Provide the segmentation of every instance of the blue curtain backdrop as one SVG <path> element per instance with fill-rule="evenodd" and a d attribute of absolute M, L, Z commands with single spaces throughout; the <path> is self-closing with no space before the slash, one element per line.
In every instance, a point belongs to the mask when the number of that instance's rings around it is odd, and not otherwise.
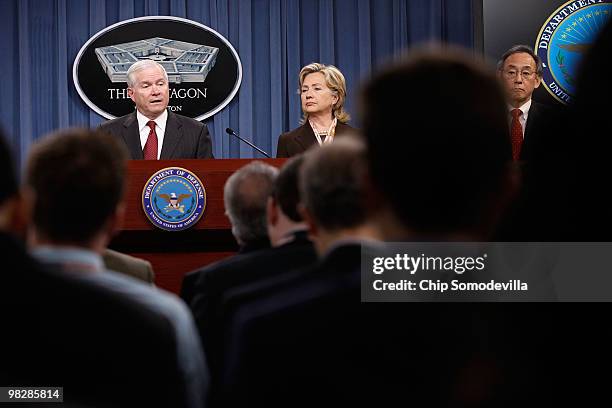
<path fill-rule="evenodd" d="M 355 117 L 358 85 L 376 68 L 410 45 L 437 39 L 472 48 L 474 42 L 471 0 L 0 0 L 0 40 L 3 58 L 0 70 L 0 120 L 15 150 L 18 163 L 22 164 L 33 141 L 51 131 L 70 126 L 96 126 L 105 119 L 91 111 L 78 95 L 72 82 L 72 64 L 79 49 L 94 33 L 118 21 L 147 15 L 169 15 L 187 18 L 207 25 L 229 39 L 238 52 L 243 64 L 243 81 L 238 94 L 230 104 L 207 122 L 213 136 L 214 154 L 217 158 L 258 157 L 257 152 L 236 140 L 230 140 L 223 130 L 229 126 L 274 156 L 278 135 L 297 126 L 300 118 L 297 76 L 302 66 L 314 61 L 336 65 L 345 74 L 349 93 L 347 103 L 348 110 Z"/>

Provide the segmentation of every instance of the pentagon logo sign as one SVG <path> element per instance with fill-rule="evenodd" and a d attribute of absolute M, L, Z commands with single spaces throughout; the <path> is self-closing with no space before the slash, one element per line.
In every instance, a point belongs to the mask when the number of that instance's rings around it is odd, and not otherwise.
<path fill-rule="evenodd" d="M 195 82 L 204 82 L 208 73 L 214 67 L 219 48 L 156 37 L 153 38 L 105 47 L 96 48 L 95 53 L 102 67 L 112 82 L 127 82 L 127 71 L 132 64 L 142 59 L 150 59 L 159 62 L 167 72 L 170 83 Z"/>
<path fill-rule="evenodd" d="M 535 48 L 537 54 L 543 62 L 543 74 L 542 81 L 546 90 L 556 99 L 562 103 L 566 104 L 570 102 L 575 93 L 577 71 L 581 60 L 588 49 L 612 15 L 612 0 L 578 0 L 567 2 L 552 13 L 542 27 L 536 41 Z"/>
<path fill-rule="evenodd" d="M 242 81 L 242 67 L 238 54 L 229 41 L 211 28 L 190 20 L 168 16 L 149 16 L 119 22 L 98 32 L 85 43 L 78 53 L 73 66 L 73 80 L 78 94 L 91 109 L 109 120 L 130 113 L 134 110 L 134 104 L 127 94 L 127 69 L 138 60 L 149 59 L 159 62 L 167 71 L 169 82 L 169 110 L 199 120 L 206 119 L 224 108 L 236 94 Z"/>
<path fill-rule="evenodd" d="M 206 191 L 200 179 L 190 171 L 179 167 L 171 167 L 160 170 L 151 176 L 144 187 L 142 195 L 142 203 L 145 214 L 151 223 L 159 228 L 169 231 L 179 231 L 187 229 L 197 223 L 202 216 L 206 205 Z"/>

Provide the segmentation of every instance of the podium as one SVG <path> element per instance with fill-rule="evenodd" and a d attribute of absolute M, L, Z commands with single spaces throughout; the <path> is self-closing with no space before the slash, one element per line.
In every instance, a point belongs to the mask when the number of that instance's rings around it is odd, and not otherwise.
<path fill-rule="evenodd" d="M 207 159 L 205 160 L 133 160 L 128 162 L 125 199 L 126 207 L 126 216 L 120 232 L 111 242 L 109 247 L 118 251 L 150 261 L 154 269 L 156 277 L 156 285 L 171 292 L 178 293 L 185 273 L 236 253 L 238 246 L 231 233 L 231 225 L 225 214 L 223 198 L 223 187 L 228 177 L 237 170 L 255 159 Z M 196 174 L 204 186 L 206 193 L 206 206 L 202 218 L 191 228 L 181 231 L 164 231 L 153 225 L 146 217 L 143 209 L 142 198 L 143 187 L 155 172 L 168 167 L 182 167 Z M 260 160 L 276 167 L 282 166 L 286 159 L 262 159 Z"/>

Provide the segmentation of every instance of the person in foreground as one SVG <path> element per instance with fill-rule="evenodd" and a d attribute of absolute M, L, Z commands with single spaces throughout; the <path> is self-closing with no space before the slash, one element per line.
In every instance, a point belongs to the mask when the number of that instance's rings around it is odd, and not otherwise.
<path fill-rule="evenodd" d="M 370 245 L 377 237 L 377 230 L 369 223 L 366 184 L 366 158 L 364 145 L 356 138 L 345 138 L 334 143 L 305 153 L 299 176 L 301 210 L 320 261 L 300 268 L 285 266 L 285 273 L 276 275 L 236 290 L 226 296 L 226 341 L 222 389 L 222 406 L 253 406 L 264 403 L 268 406 L 312 406 L 322 399 L 335 406 L 358 406 L 360 401 L 359 384 L 353 382 L 362 372 L 354 365 L 361 361 L 354 348 L 360 343 L 357 324 L 359 276 L 361 245 Z"/>
<path fill-rule="evenodd" d="M 35 299 L 45 308 L 57 309 L 57 314 L 49 314 L 48 333 L 42 332 L 37 350 L 46 350 L 54 364 L 34 371 L 41 374 L 40 381 L 29 384 L 56 384 L 65 386 L 67 394 L 124 406 L 142 405 L 141 398 L 150 399 L 152 405 L 199 407 L 204 403 L 208 380 L 204 359 L 195 326 L 187 308 L 177 297 L 133 278 L 104 269 L 101 255 L 121 222 L 124 210 L 123 198 L 127 153 L 121 143 L 98 131 L 70 129 L 45 137 L 33 147 L 28 159 L 25 181 L 25 193 L 32 211 L 32 220 L 28 233 L 33 256 L 65 277 L 95 287 L 100 294 L 97 304 L 82 299 L 80 292 L 51 294 Z M 57 377 L 46 378 L 42 373 L 53 373 L 57 364 L 62 364 Z M 49 306 L 50 301 L 73 308 L 73 313 L 58 306 Z M 113 384 L 113 393 L 105 385 Z M 84 316 L 83 321 L 76 321 L 78 316 Z M 143 324 L 135 319 L 139 314 Z M 131 396 L 125 396 L 131 387 Z M 57 352 L 50 345 L 58 346 Z"/>
<path fill-rule="evenodd" d="M 355 130 L 346 124 L 350 119 L 349 114 L 343 109 L 346 97 L 346 84 L 343 74 L 335 67 L 331 65 L 327 66 L 319 63 L 312 63 L 302 68 L 299 75 L 299 80 L 301 103 L 303 118 L 302 126 L 292 131 L 280 135 L 277 147 L 277 158 L 291 157 L 301 153 L 312 147 L 332 143 L 335 137 L 343 136 Z"/>
<path fill-rule="evenodd" d="M 414 406 L 513 406 L 542 401 L 550 390 L 550 379 L 540 376 L 552 352 L 539 359 L 535 355 L 550 338 L 546 333 L 550 326 L 543 312 L 530 311 L 531 315 L 520 317 L 483 304 L 361 302 L 363 267 L 358 244 L 342 239 L 325 245 L 327 233 L 315 233 L 329 214 L 317 210 L 316 202 L 347 209 L 345 200 L 325 200 L 323 192 L 340 172 L 318 174 L 326 182 L 318 182 L 312 172 L 339 164 L 339 159 L 322 161 L 303 174 L 306 208 L 313 216 L 316 247 L 328 250 L 318 266 L 288 282 L 281 282 L 261 297 L 237 307 L 231 325 L 224 384 L 228 406 L 252 406 L 265 401 L 267 406 L 311 406 L 322 400 L 341 406 L 383 406 L 397 404 L 398 397 Z M 489 237 L 514 189 L 511 147 L 507 129 L 505 101 L 496 78 L 477 65 L 467 54 L 444 49 L 412 53 L 375 74 L 362 91 L 363 119 L 366 148 L 364 157 L 366 186 L 367 220 L 386 241 L 481 241 Z M 397 93 L 421 95 L 402 104 L 387 104 Z M 520 339 L 529 329 L 541 336 L 526 343 Z M 407 112 L 413 114 L 410 122 L 393 120 Z M 361 249 L 373 249 L 384 244 L 362 243 Z M 352 254 L 341 256 L 343 250 L 353 248 Z M 324 153 L 326 146 L 311 153 Z M 348 218 L 352 210 L 339 214 Z"/>
<path fill-rule="evenodd" d="M 232 233 L 240 248 L 238 254 L 211 264 L 185 274 L 181 287 L 181 297 L 189 306 L 196 294 L 196 286 L 200 286 L 198 282 L 216 276 L 223 276 L 225 271 L 233 269 L 233 265 L 249 253 L 255 253 L 271 247 L 266 222 L 266 207 L 268 198 L 273 188 L 273 184 L 278 172 L 276 168 L 260 161 L 254 161 L 244 166 L 235 172 L 229 177 L 224 186 L 224 204 L 232 229 Z M 214 292 L 214 284 L 209 281 L 204 284 L 208 293 L 209 288 Z"/>
<path fill-rule="evenodd" d="M 161 160 L 176 159 L 204 159 L 213 158 L 210 136 L 206 125 L 195 120 L 172 112 L 168 112 L 169 94 L 168 76 L 163 66 L 152 60 L 140 60 L 129 67 L 127 75 L 128 94 L 135 104 L 135 112 L 120 117 L 101 124 L 99 128 L 124 142 L 129 151 L 131 159 Z"/>
<path fill-rule="evenodd" d="M 292 270 L 313 264 L 317 259 L 313 244 L 308 238 L 307 227 L 298 210 L 300 199 L 298 187 L 298 177 L 302 161 L 302 155 L 290 159 L 281 169 L 273 183 L 272 190 L 267 200 L 267 229 L 272 247 L 252 252 L 228 259 L 225 264 L 221 263 L 199 270 L 193 299 L 190 305 L 202 338 L 205 353 L 210 357 L 209 362 L 213 391 L 218 383 L 220 372 L 224 364 L 223 360 L 226 343 L 223 329 L 227 320 L 226 316 L 231 315 L 231 305 L 236 299 L 235 293 L 240 292 L 241 297 L 259 294 L 258 289 L 249 294 L 249 289 L 267 280 L 286 274 Z"/>

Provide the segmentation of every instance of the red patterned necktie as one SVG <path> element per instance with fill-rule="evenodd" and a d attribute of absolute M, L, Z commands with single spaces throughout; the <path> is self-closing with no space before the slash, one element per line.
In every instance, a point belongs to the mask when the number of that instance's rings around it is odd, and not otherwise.
<path fill-rule="evenodd" d="M 150 121 L 146 124 L 151 128 L 147 140 L 145 144 L 143 152 L 145 160 L 157 160 L 158 146 L 158 141 L 155 129 L 156 124 L 154 121 Z"/>
<path fill-rule="evenodd" d="M 515 161 L 519 160 L 523 138 L 523 130 L 519 119 L 523 112 L 519 109 L 513 109 L 511 112 L 512 115 L 511 130 L 512 154 L 514 162 Z"/>

